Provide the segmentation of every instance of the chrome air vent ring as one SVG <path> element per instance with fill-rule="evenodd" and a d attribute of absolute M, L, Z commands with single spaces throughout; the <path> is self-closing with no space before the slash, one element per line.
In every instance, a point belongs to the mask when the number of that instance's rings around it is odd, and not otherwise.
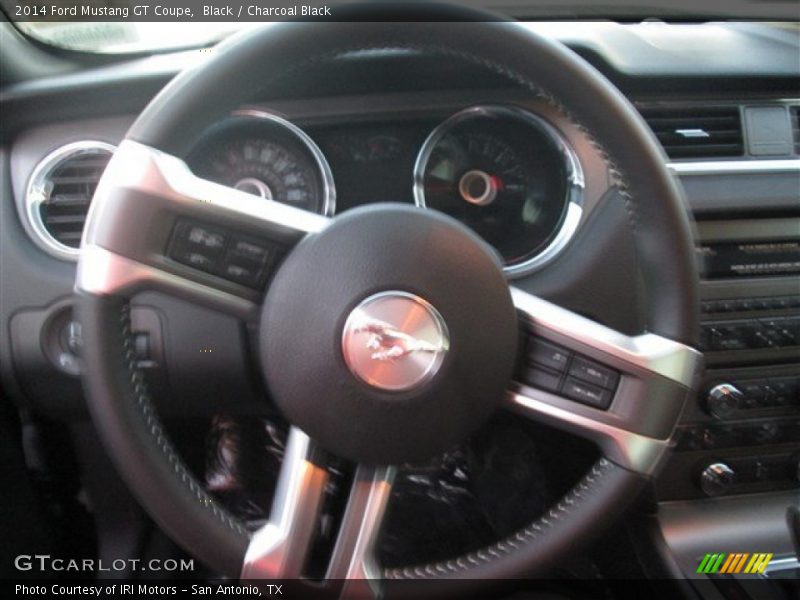
<path fill-rule="evenodd" d="M 116 149 L 115 145 L 95 140 L 82 140 L 60 146 L 48 154 L 37 164 L 30 177 L 25 191 L 22 220 L 29 235 L 35 244 L 50 255 L 61 260 L 77 260 L 80 250 L 80 234 L 96 184 L 110 159 Z M 43 215 L 48 207 L 56 207 L 56 198 L 62 215 Z M 88 162 L 92 156 L 98 157 L 97 161 Z M 59 232 L 57 227 L 68 228 Z M 60 181 L 55 181 L 57 175 Z"/>

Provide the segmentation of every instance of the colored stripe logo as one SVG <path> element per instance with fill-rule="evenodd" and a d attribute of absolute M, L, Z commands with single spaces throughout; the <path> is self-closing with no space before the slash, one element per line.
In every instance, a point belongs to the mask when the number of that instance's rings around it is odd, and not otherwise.
<path fill-rule="evenodd" d="M 702 574 L 736 574 L 740 573 L 753 574 L 763 573 L 766 568 L 773 557 L 773 553 L 709 553 L 704 556 L 699 565 L 696 572 Z"/>

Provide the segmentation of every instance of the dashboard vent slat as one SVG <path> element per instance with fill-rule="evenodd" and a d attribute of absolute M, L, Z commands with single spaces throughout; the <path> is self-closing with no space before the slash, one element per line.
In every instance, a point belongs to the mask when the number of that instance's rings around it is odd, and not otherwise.
<path fill-rule="evenodd" d="M 794 144 L 794 154 L 800 155 L 800 106 L 790 106 L 790 112 L 792 132 L 792 137 Z"/>
<path fill-rule="evenodd" d="M 743 156 L 743 139 L 741 118 L 738 106 L 691 106 L 689 107 L 646 107 L 639 109 L 642 115 L 664 148 L 669 158 L 701 158 Z"/>
<path fill-rule="evenodd" d="M 89 207 L 96 188 L 114 150 L 108 143 L 87 141 L 70 144 L 54 151 L 37 166 L 28 187 L 28 214 L 33 232 L 39 239 L 35 240 L 39 245 L 52 254 L 61 258 L 76 257 Z"/>

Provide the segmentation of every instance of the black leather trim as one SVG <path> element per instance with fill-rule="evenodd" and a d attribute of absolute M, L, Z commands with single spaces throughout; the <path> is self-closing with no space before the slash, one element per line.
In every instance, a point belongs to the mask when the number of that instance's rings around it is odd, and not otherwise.
<path fill-rule="evenodd" d="M 83 378 L 91 415 L 117 469 L 132 491 L 162 528 L 192 554 L 211 567 L 229 575 L 238 576 L 249 540 L 248 531 L 211 497 L 186 468 L 168 439 L 155 412 L 142 374 L 136 366 L 130 332 L 130 306 L 124 299 L 80 294 L 77 303 L 85 346 L 82 361 L 91 368 L 92 376 Z"/>
<path fill-rule="evenodd" d="M 451 560 L 397 569 L 387 569 L 384 574 L 389 579 L 451 578 L 490 579 L 518 578 L 541 572 L 552 565 L 554 560 L 594 539 L 627 508 L 644 485 L 645 479 L 604 459 L 600 459 L 575 487 L 544 515 L 516 533 L 488 547 Z M 475 591 L 475 582 L 471 581 L 465 591 Z M 446 590 L 450 593 L 456 591 L 449 585 Z"/>

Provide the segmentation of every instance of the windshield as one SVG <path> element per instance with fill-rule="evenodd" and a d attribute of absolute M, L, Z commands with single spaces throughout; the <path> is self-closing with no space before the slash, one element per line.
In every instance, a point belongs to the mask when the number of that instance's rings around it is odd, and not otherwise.
<path fill-rule="evenodd" d="M 204 46 L 215 43 L 232 33 L 246 27 L 258 26 L 258 23 L 220 22 L 204 22 L 200 23 L 188 22 L 179 23 L 171 22 L 32 22 L 17 22 L 18 27 L 25 33 L 47 44 L 71 50 L 99 53 L 126 53 L 153 52 L 179 48 Z"/>

